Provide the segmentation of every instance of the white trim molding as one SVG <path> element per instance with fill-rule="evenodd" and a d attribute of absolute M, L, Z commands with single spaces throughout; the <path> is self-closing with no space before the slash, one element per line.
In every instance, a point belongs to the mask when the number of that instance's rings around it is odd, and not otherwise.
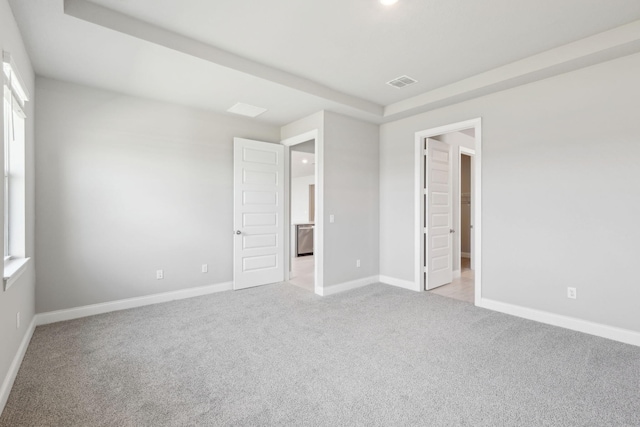
<path fill-rule="evenodd" d="M 2 414 L 9 397 L 11 390 L 25 354 L 36 327 L 36 319 L 35 315 L 26 331 L 21 343 L 5 377 L 0 388 L 0 414 Z"/>
<path fill-rule="evenodd" d="M 380 283 L 379 276 L 375 275 L 377 276 L 372 276 L 342 283 L 330 286 L 326 286 L 322 288 L 315 288 L 317 294 L 323 296 L 327 296 L 351 290 L 370 285 L 376 283 Z"/>
<path fill-rule="evenodd" d="M 42 325 L 69 320 L 116 311 L 128 309 L 150 305 L 201 296 L 226 291 L 233 289 L 233 282 L 225 282 L 216 284 L 186 289 L 155 294 L 84 306 L 42 313 L 36 315 L 36 325 Z"/>
<path fill-rule="evenodd" d="M 378 278 L 380 282 L 385 284 L 413 291 L 420 291 L 416 287 L 415 282 L 382 275 Z"/>
<path fill-rule="evenodd" d="M 544 311 L 520 306 L 484 298 L 476 302 L 476 306 L 495 311 L 543 323 L 568 329 L 613 340 L 632 345 L 640 346 L 640 332 L 614 327 L 572 317 L 552 313 Z"/>
<path fill-rule="evenodd" d="M 290 137 L 285 139 L 281 141 L 281 144 L 285 146 L 292 146 L 312 140 L 317 140 L 319 135 L 319 129 L 315 129 L 292 137 Z"/>
<path fill-rule="evenodd" d="M 25 270 L 31 258 L 27 257 L 28 258 L 10 258 L 4 262 L 4 278 L 3 276 L 4 290 L 6 291 L 15 283 Z"/>

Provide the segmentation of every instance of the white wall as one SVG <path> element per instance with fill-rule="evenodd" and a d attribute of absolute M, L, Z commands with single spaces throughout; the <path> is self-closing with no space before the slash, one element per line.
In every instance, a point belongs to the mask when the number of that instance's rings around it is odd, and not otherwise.
<path fill-rule="evenodd" d="M 292 178 L 291 183 L 291 224 L 303 224 L 309 222 L 309 186 L 315 184 L 315 174 L 307 176 Z"/>
<path fill-rule="evenodd" d="M 142 99 L 38 77 L 36 85 L 39 95 L 36 118 L 37 210 L 37 311 L 42 312 L 224 282 L 232 280 L 233 236 L 233 137 L 238 137 L 278 142 L 279 128 L 260 124 L 255 121 Z M 155 280 L 156 269 L 164 269 L 165 280 Z M 210 265 L 208 274 L 200 273 L 203 263 Z"/>
<path fill-rule="evenodd" d="M 636 270 L 640 232 L 637 220 L 640 210 L 640 127 L 637 122 L 640 115 L 640 55 L 637 54 L 387 124 L 381 126 L 380 181 L 380 237 L 381 257 L 380 274 L 413 282 L 414 133 L 418 131 L 482 116 L 482 289 L 484 298 L 640 332 L 640 317 L 637 313 L 640 296 Z M 576 286 L 579 299 L 571 300 L 566 298 L 566 286 Z"/>
<path fill-rule="evenodd" d="M 0 283 L 0 391 L 5 391 L 2 386 L 11 384 L 5 383 L 11 364 L 17 353 L 20 345 L 26 334 L 34 316 L 35 271 L 34 244 L 34 115 L 35 92 L 34 87 L 34 74 L 20 34 L 7 1 L 0 0 L 0 49 L 10 52 L 17 67 L 31 96 L 31 100 L 25 105 L 26 124 L 26 256 L 33 257 L 27 269 L 7 291 L 3 291 L 3 287 Z M 21 313 L 21 327 L 16 329 L 16 312 Z M 0 413 L 4 406 L 4 396 L 0 394 Z M 4 200 L 3 189 L 0 189 L 0 207 Z M 3 160 L 4 151 L 0 149 L 0 160 Z M 0 226 L 0 238 L 4 231 Z M 0 110 L 4 104 L 0 101 Z"/>

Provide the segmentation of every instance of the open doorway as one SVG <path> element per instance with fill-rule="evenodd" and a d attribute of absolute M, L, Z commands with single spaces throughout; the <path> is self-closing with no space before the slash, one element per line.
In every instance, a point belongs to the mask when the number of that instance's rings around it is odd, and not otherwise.
<path fill-rule="evenodd" d="M 473 303 L 475 299 L 475 282 L 473 260 L 473 194 L 472 190 L 473 178 L 473 157 L 475 150 L 469 147 L 475 147 L 475 137 L 473 140 L 454 133 L 441 139 L 457 139 L 459 153 L 457 159 L 458 163 L 457 184 L 454 178 L 453 186 L 457 185 L 458 191 L 454 191 L 454 196 L 457 202 L 454 206 L 454 226 L 457 226 L 453 235 L 458 244 L 453 246 L 453 253 L 458 262 L 453 264 L 459 268 L 453 271 L 453 277 L 451 282 L 430 291 L 435 294 Z M 473 133 L 465 132 L 464 135 L 474 137 Z"/>
<path fill-rule="evenodd" d="M 315 287 L 314 273 L 315 269 L 315 228 L 316 174 L 315 139 L 290 146 L 290 171 L 289 190 L 290 210 L 289 214 L 290 222 L 290 265 L 289 282 L 314 293 Z"/>
<path fill-rule="evenodd" d="M 416 133 L 417 151 L 416 235 L 417 279 L 421 290 L 473 303 L 479 300 L 481 294 L 479 270 L 480 242 L 479 238 L 480 214 L 479 206 L 480 192 L 479 156 L 480 152 L 480 119 L 464 122 Z"/>

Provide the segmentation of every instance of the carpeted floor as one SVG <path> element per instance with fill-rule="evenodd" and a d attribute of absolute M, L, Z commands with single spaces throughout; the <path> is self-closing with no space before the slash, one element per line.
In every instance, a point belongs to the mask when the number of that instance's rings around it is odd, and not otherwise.
<path fill-rule="evenodd" d="M 280 284 L 234 292 L 228 292 L 37 327 L 0 422 L 0 426 L 132 426 L 295 425 L 350 426 L 354 425 L 507 426 L 640 426 L 640 348 L 476 308 L 470 304 L 427 293 L 420 294 L 379 284 L 323 298 L 292 285 Z"/>

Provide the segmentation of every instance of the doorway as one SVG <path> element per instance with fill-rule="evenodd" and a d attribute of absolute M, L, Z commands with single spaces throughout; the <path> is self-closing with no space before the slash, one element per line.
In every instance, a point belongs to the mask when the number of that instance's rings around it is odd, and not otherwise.
<path fill-rule="evenodd" d="M 324 203 L 323 190 L 323 133 L 316 129 L 283 140 L 285 159 L 285 210 L 284 214 L 285 236 L 285 281 L 291 283 L 292 279 L 297 282 L 294 286 L 303 283 L 302 287 L 311 291 L 318 295 L 323 295 L 323 226 L 324 222 L 323 207 Z M 296 152 L 313 154 L 313 162 L 308 156 L 306 165 L 312 168 L 314 172 L 313 187 L 308 182 L 302 186 L 302 192 L 307 187 L 308 201 L 302 202 L 302 217 L 293 218 L 292 200 L 291 195 L 293 179 L 291 172 L 291 165 Z M 308 228 L 312 224 L 312 252 L 302 256 L 297 256 L 296 249 L 296 237 L 297 226 L 300 222 L 304 222 Z M 302 165 L 303 157 L 298 160 Z M 306 230 L 307 238 L 310 230 Z"/>
<path fill-rule="evenodd" d="M 421 290 L 427 290 L 433 293 L 474 303 L 480 300 L 481 292 L 480 267 L 481 247 L 480 233 L 481 227 L 480 188 L 481 119 L 476 119 L 416 133 L 416 282 Z"/>
<path fill-rule="evenodd" d="M 454 209 L 457 209 L 457 222 L 454 218 L 455 233 L 452 234 L 458 244 L 453 247 L 458 249 L 453 253 L 457 258 L 458 263 L 451 282 L 431 290 L 432 293 L 466 302 L 473 303 L 475 298 L 475 282 L 473 262 L 473 224 L 472 219 L 473 215 L 473 195 L 472 191 L 473 177 L 472 171 L 474 150 L 460 144 L 457 158 L 458 164 L 457 185 L 458 191 L 454 193 L 457 201 L 457 208 L 454 204 Z M 457 137 L 458 141 L 472 145 L 470 139 L 453 134 L 448 139 Z M 474 134 L 467 134 L 468 137 Z M 453 185 L 456 185 L 455 179 Z"/>
<path fill-rule="evenodd" d="M 316 163 L 315 154 L 315 140 L 310 140 L 290 147 L 289 165 L 290 171 L 289 189 L 290 245 L 290 260 L 289 283 L 313 292 L 315 287 L 314 275 L 315 267 L 314 249 L 315 225 L 315 196 L 316 180 L 315 167 Z"/>

